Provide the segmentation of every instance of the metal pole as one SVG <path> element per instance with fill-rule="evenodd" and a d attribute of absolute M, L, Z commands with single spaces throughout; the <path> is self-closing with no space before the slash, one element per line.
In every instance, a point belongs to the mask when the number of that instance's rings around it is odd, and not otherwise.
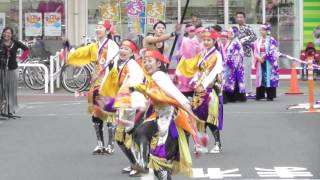
<path fill-rule="evenodd" d="M 23 32 L 22 33 L 23 25 L 23 15 L 22 11 L 23 5 L 22 0 L 19 0 L 19 40 L 22 41 L 22 34 Z"/>
<path fill-rule="evenodd" d="M 229 0 L 224 0 L 224 21 L 225 29 L 227 29 L 227 25 L 229 24 Z"/>
<path fill-rule="evenodd" d="M 178 0 L 178 10 L 177 8 L 178 12 L 177 10 L 178 14 L 178 22 L 182 21 L 181 20 L 181 0 Z"/>
<path fill-rule="evenodd" d="M 169 59 L 171 63 L 171 59 L 174 52 L 175 48 L 178 38 L 178 36 L 175 36 L 175 37 L 172 48 L 170 52 L 170 54 Z M 184 20 L 186 13 L 190 0 L 187 0 L 186 5 L 185 5 L 182 17 L 180 21 L 180 24 L 182 24 Z M 170 64 L 167 65 L 167 66 L 168 67 Z"/>
<path fill-rule="evenodd" d="M 262 0 L 262 22 L 263 24 L 266 23 L 266 0 Z"/>

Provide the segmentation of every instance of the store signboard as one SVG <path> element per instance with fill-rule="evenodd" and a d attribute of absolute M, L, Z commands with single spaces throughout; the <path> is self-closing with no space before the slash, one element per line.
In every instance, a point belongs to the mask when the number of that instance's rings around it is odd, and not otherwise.
<path fill-rule="evenodd" d="M 160 20 L 163 21 L 165 20 L 165 6 L 166 2 L 154 2 L 152 3 L 148 3 L 147 6 L 146 10 L 147 18 L 147 30 L 148 32 L 152 32 L 153 28 L 153 25 Z"/>
<path fill-rule="evenodd" d="M 145 15 L 145 10 L 146 4 L 144 0 L 128 0 L 127 5 L 128 26 L 128 31 L 133 33 L 144 34 L 145 32 L 145 20 L 146 22 Z"/>
<path fill-rule="evenodd" d="M 115 1 L 114 1 L 110 3 L 104 3 L 101 5 L 99 7 L 100 14 L 103 20 L 108 20 L 112 22 L 115 27 L 114 31 L 115 30 L 116 32 L 114 33 L 118 34 L 121 33 L 122 28 L 121 27 L 121 12 L 120 3 L 118 3 Z"/>
<path fill-rule="evenodd" d="M 5 24 L 5 13 L 0 13 L 0 34 L 2 32 L 6 25 Z"/>
<path fill-rule="evenodd" d="M 61 30 L 62 32 L 61 23 L 61 14 L 59 13 L 55 13 L 55 12 L 53 13 L 44 13 L 44 32 L 45 36 L 61 36 Z"/>
<path fill-rule="evenodd" d="M 25 36 L 42 36 L 42 25 L 43 27 L 42 18 L 42 14 L 40 13 L 25 13 Z"/>

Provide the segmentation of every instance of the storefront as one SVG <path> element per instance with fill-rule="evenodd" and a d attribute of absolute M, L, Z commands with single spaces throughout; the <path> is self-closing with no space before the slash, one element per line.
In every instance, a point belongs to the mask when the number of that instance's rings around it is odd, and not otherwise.
<path fill-rule="evenodd" d="M 55 0 L 57 1 L 49 0 L 0 0 L 0 29 L 2 33 L 2 27 L 8 26 L 12 27 L 14 30 L 16 38 L 20 40 L 37 40 L 32 52 L 31 52 L 33 56 L 44 58 L 48 56 L 58 50 L 61 46 L 62 39 L 65 35 L 66 30 L 65 25 L 65 2 L 62 0 Z"/>
<path fill-rule="evenodd" d="M 94 37 L 95 25 L 100 19 L 111 19 L 116 25 L 116 31 L 120 36 L 125 37 L 127 33 L 133 31 L 143 35 L 151 31 L 152 24 L 158 19 L 161 19 L 168 23 L 168 31 L 171 32 L 174 26 L 181 16 L 186 0 L 168 0 L 164 1 L 148 0 L 130 0 L 130 4 L 128 0 L 0 0 L 0 31 L 2 26 L 10 26 L 14 28 L 17 36 L 20 40 L 32 39 L 35 38 L 41 40 L 45 45 L 46 50 L 52 52 L 62 47 L 62 42 L 65 37 L 69 39 L 73 45 L 77 46 L 83 43 L 88 38 Z M 247 17 L 247 23 L 251 25 L 258 32 L 259 24 L 266 22 L 271 23 L 273 28 L 273 36 L 279 40 L 281 52 L 298 57 L 300 52 L 304 45 L 303 38 L 311 33 L 313 27 L 308 26 L 304 28 L 303 23 L 304 1 L 300 0 L 203 0 L 199 1 L 191 0 L 186 15 L 185 22 L 191 22 L 191 14 L 197 14 L 201 20 L 204 26 L 218 24 L 224 27 L 234 24 L 235 20 L 234 16 L 237 11 L 242 11 L 246 13 Z M 319 9 L 315 9 L 318 2 L 312 0 L 308 0 L 308 7 L 304 10 L 311 10 L 308 15 L 312 12 L 316 13 L 320 11 Z M 286 60 L 280 63 L 285 67 L 290 67 Z M 139 9 L 145 7 L 145 11 Z M 307 20 L 316 20 L 311 18 Z M 317 24 L 314 21 L 312 25 Z"/>
<path fill-rule="evenodd" d="M 196 1 L 190 0 L 186 15 L 185 22 L 191 22 L 191 14 L 197 14 L 201 20 L 204 26 L 215 24 L 218 24 L 225 27 L 235 24 L 235 13 L 239 11 L 245 12 L 247 17 L 247 24 L 250 24 L 255 30 L 258 35 L 259 33 L 258 29 L 261 23 L 267 22 L 272 24 L 273 30 L 273 36 L 279 40 L 279 48 L 282 53 L 284 53 L 299 57 L 300 50 L 303 48 L 303 18 L 303 9 L 301 8 L 303 5 L 303 0 L 206 0 Z M 117 12 L 112 17 L 119 17 L 111 19 L 117 24 L 117 30 L 120 35 L 125 35 L 130 29 L 130 19 L 127 12 L 128 5 L 128 1 L 116 1 L 118 2 L 107 0 L 90 0 L 87 13 L 87 37 L 94 36 L 94 26 L 99 19 L 108 18 L 108 16 L 104 16 L 109 9 L 117 9 Z M 166 0 L 162 5 L 164 9 L 163 16 L 158 16 L 168 23 L 168 32 L 172 31 L 173 27 L 180 18 L 187 0 Z M 149 23 L 153 23 L 148 18 L 151 12 L 154 15 L 155 9 L 150 12 L 147 7 L 144 15 L 139 17 L 145 18 L 144 23 L 144 29 L 140 29 L 140 33 L 145 34 L 150 31 Z M 290 63 L 287 61 L 281 61 L 280 63 L 282 67 L 290 67 Z M 160 1 L 150 0 L 146 1 L 147 6 L 154 4 L 154 7 L 159 5 L 155 5 L 155 3 Z"/>

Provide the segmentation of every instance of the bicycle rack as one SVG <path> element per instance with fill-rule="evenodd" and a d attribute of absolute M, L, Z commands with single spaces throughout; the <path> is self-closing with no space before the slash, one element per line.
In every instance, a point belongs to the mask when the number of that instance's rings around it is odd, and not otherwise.
<path fill-rule="evenodd" d="M 50 93 L 53 94 L 54 92 L 54 80 L 56 80 L 56 87 L 59 88 L 60 88 L 60 78 L 59 73 L 60 75 L 62 65 L 63 65 L 61 60 L 60 59 L 60 54 L 65 52 L 64 51 L 62 48 L 60 51 L 56 52 L 56 55 L 52 56 L 50 56 Z M 54 67 L 55 64 L 55 69 Z"/>
<path fill-rule="evenodd" d="M 36 64 L 30 63 L 19 63 L 18 66 L 21 67 L 40 67 L 44 69 L 45 75 L 45 91 L 46 95 L 48 92 L 49 86 L 48 88 L 49 84 L 49 74 L 48 70 L 49 71 L 47 67 L 43 64 L 38 64 L 34 63 Z"/>

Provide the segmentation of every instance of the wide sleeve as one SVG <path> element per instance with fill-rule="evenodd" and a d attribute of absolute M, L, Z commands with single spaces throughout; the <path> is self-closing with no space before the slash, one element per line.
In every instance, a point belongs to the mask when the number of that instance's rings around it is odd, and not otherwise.
<path fill-rule="evenodd" d="M 216 63 L 213 68 L 210 72 L 207 77 L 206 76 L 202 83 L 203 88 L 205 89 L 213 82 L 216 77 L 217 74 L 221 73 L 223 69 L 223 65 L 222 58 L 221 54 L 218 51 L 217 56 L 217 58 Z"/>
<path fill-rule="evenodd" d="M 138 85 L 143 83 L 144 78 L 144 74 L 142 69 L 138 63 L 134 60 L 130 60 L 130 61 L 128 64 L 129 70 L 128 79 L 128 83 L 129 87 L 134 87 Z M 137 91 L 135 91 L 131 93 L 131 107 L 138 108 L 145 108 L 146 106 L 146 100 L 143 94 Z"/>
<path fill-rule="evenodd" d="M 189 100 L 181 93 L 173 83 L 168 75 L 161 71 L 158 71 L 152 75 L 152 78 L 155 82 L 167 95 L 176 100 L 182 105 L 186 104 L 190 104 Z"/>
<path fill-rule="evenodd" d="M 259 40 L 259 39 L 255 41 L 254 44 L 254 52 L 253 50 L 254 58 L 254 64 L 258 63 L 257 62 L 257 58 L 260 57 L 260 52 L 258 48 Z"/>
<path fill-rule="evenodd" d="M 119 47 L 115 41 L 111 40 L 110 39 L 108 46 L 108 50 L 107 54 L 106 63 L 104 64 L 108 65 L 112 59 L 116 60 L 119 59 Z"/>
<path fill-rule="evenodd" d="M 266 58 L 264 59 L 266 59 L 271 63 L 275 63 L 276 60 L 277 62 L 278 56 L 278 43 L 275 39 L 271 37 L 270 42 L 270 49 L 266 54 Z"/>
<path fill-rule="evenodd" d="M 67 65 L 68 64 L 70 64 L 79 66 L 88 64 L 92 62 L 95 62 L 97 57 L 97 44 L 95 43 L 93 43 L 86 46 L 82 47 L 81 47 L 72 52 L 69 52 L 68 57 Z"/>

